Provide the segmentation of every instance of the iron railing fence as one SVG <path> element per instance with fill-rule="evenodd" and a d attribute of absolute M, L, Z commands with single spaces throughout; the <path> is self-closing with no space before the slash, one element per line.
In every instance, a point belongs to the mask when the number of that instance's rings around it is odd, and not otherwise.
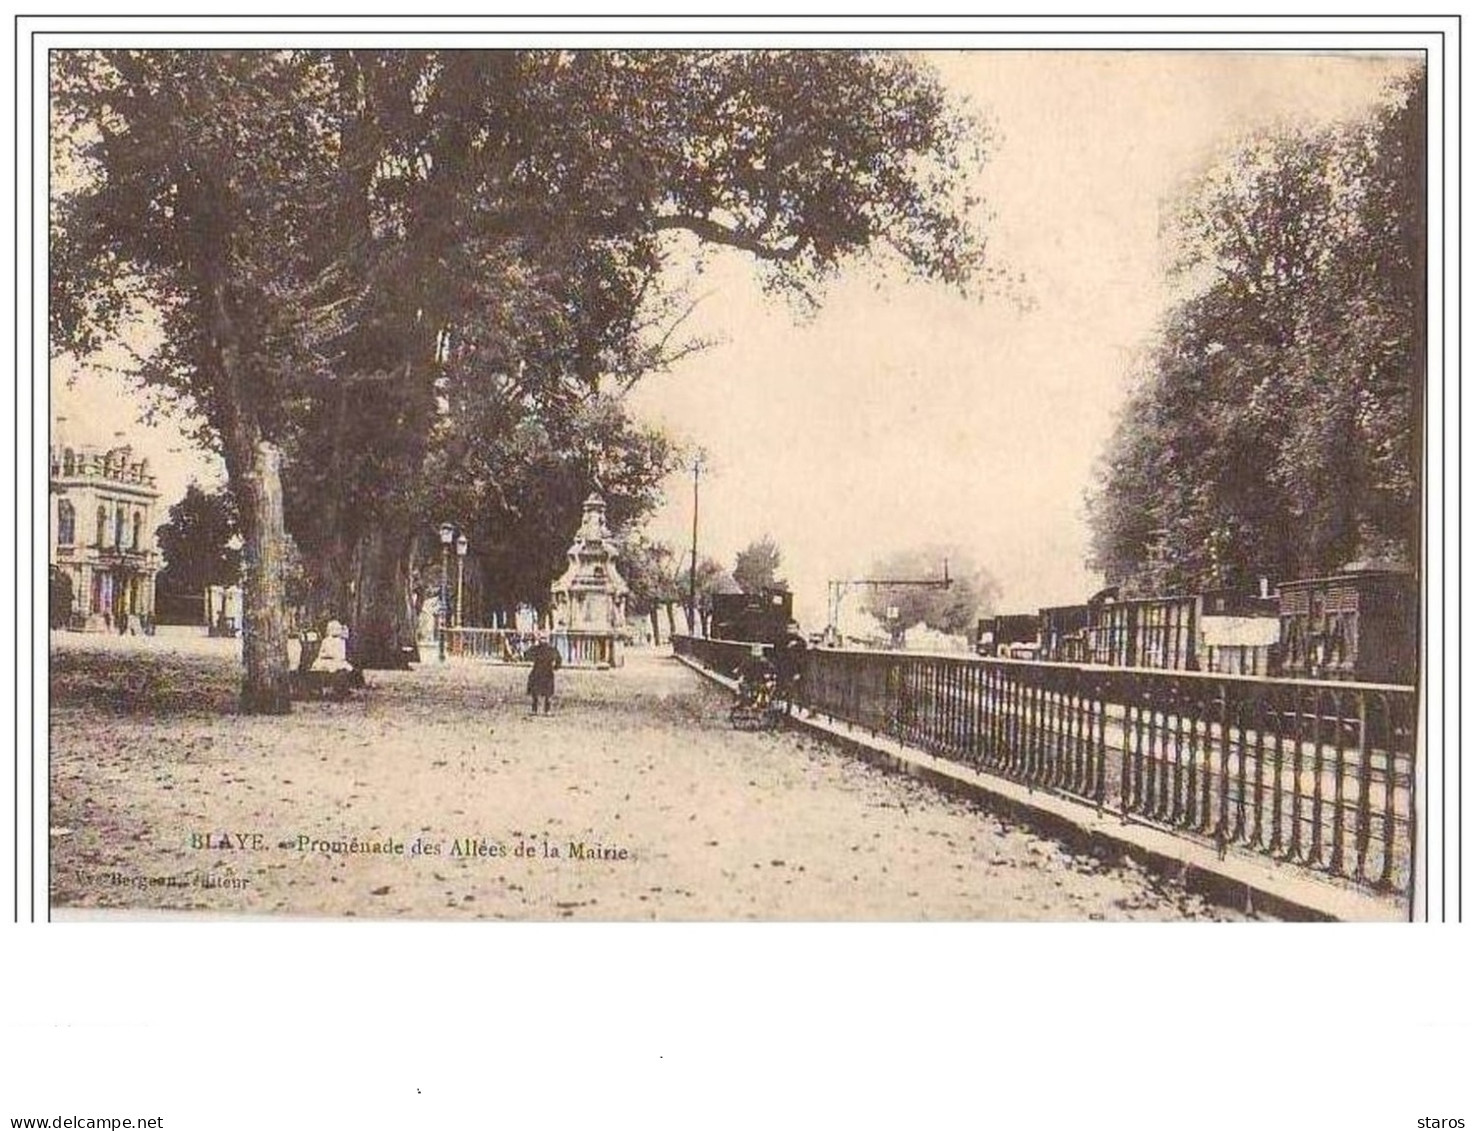
<path fill-rule="evenodd" d="M 1410 687 L 963 657 L 814 649 L 807 656 L 803 695 L 806 705 L 833 718 L 975 768 L 1209 842 L 1223 851 L 1232 847 L 1287 861 L 1385 891 L 1410 891 L 1416 823 L 1415 770 L 1417 698 Z M 677 650 L 710 668 L 730 671 L 749 646 L 719 641 L 678 641 Z"/>
<path fill-rule="evenodd" d="M 512 629 L 457 627 L 444 628 L 447 656 L 520 664 L 525 653 L 536 640 L 536 634 Z M 548 639 L 558 651 L 565 666 L 580 668 L 600 668 L 620 666 L 622 660 L 620 640 L 615 634 L 561 630 L 548 632 Z"/>
<path fill-rule="evenodd" d="M 680 635 L 672 636 L 673 648 L 675 654 L 693 659 L 707 669 L 730 676 L 736 676 L 742 666 L 749 657 L 754 644 L 750 642 L 720 640 Z M 772 645 L 762 644 L 766 656 L 772 656 Z"/>

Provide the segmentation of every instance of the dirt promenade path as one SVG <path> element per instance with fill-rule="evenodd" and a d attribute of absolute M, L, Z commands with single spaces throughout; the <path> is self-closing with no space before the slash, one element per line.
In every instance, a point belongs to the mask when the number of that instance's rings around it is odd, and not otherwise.
<path fill-rule="evenodd" d="M 522 692 L 525 670 L 455 662 L 404 673 L 370 673 L 370 690 L 346 703 L 303 703 L 287 718 L 248 718 L 228 713 L 237 671 L 233 654 L 218 642 L 112 641 L 102 646 L 62 635 L 52 652 L 52 877 L 55 908 L 178 909 L 297 915 L 469 919 L 851 920 L 1170 919 L 1235 916 L 1161 885 L 1136 869 L 1105 866 L 912 781 L 860 764 L 824 741 L 796 733 L 740 733 L 728 727 L 725 697 L 670 657 L 636 652 L 619 672 L 560 672 L 555 715 L 530 719 Z"/>

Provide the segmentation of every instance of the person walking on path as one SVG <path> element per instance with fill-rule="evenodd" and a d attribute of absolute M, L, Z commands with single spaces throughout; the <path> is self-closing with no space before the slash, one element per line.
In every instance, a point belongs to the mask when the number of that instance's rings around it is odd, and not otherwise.
<path fill-rule="evenodd" d="M 538 715 L 539 701 L 542 700 L 545 715 L 551 714 L 551 703 L 555 690 L 555 672 L 561 665 L 562 660 L 558 651 L 549 642 L 545 633 L 539 631 L 535 643 L 525 655 L 533 663 L 527 682 L 527 692 L 531 700 L 531 714 Z"/>

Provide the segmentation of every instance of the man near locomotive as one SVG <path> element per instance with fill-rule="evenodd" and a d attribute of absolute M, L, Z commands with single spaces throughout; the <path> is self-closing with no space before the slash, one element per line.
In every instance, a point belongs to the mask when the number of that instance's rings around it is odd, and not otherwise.
<path fill-rule="evenodd" d="M 796 621 L 790 620 L 785 636 L 776 651 L 778 683 L 785 700 L 785 713 L 790 715 L 796 706 L 803 706 L 802 696 L 805 659 L 808 644 Z"/>

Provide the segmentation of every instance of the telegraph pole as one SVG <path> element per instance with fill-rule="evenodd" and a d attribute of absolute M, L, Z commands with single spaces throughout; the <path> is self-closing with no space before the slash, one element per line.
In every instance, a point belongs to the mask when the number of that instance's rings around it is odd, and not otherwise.
<path fill-rule="evenodd" d="M 693 518 L 691 552 L 689 574 L 689 593 L 688 614 L 689 630 L 693 636 L 698 636 L 696 614 L 697 603 L 696 590 L 696 580 L 698 541 L 699 486 L 700 473 L 702 468 L 703 454 L 700 450 L 694 457 L 692 466 L 693 476 Z"/>

